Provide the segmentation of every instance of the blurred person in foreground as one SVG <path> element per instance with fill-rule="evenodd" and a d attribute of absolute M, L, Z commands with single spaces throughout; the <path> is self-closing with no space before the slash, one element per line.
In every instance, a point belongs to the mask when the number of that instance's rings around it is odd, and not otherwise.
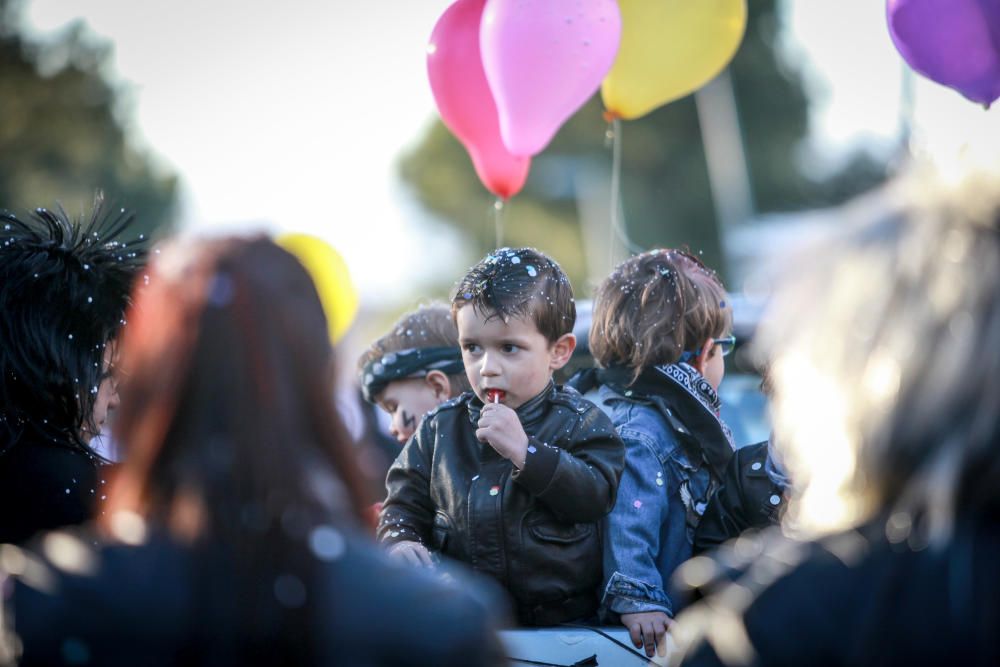
<path fill-rule="evenodd" d="M 712 560 L 701 556 L 682 566 L 679 579 L 709 595 L 707 604 L 690 608 L 676 626 L 675 639 L 690 650 L 686 665 L 749 664 L 772 665 L 1000 665 L 1000 415 L 1000 177 L 980 171 L 947 183 L 939 176 L 902 183 L 892 206 L 846 234 L 838 244 L 827 244 L 789 281 L 762 333 L 765 351 L 773 360 L 775 430 L 793 485 L 784 530 L 821 536 L 807 543 L 769 537 L 739 540 Z M 743 573 L 735 580 L 715 575 L 732 567 Z"/>
<path fill-rule="evenodd" d="M 109 212 L 99 195 L 90 216 L 73 221 L 61 210 L 37 209 L 24 221 L 9 213 L 0 214 L 0 542 L 22 542 L 37 532 L 86 521 L 97 511 L 106 492 L 107 461 L 92 446 L 92 442 L 119 401 L 114 370 L 119 337 L 132 283 L 147 254 L 142 241 L 122 241 L 134 217 L 123 209 Z"/>
<path fill-rule="evenodd" d="M 313 283 L 298 261 L 267 239 L 184 242 L 166 248 L 151 268 L 149 286 L 139 289 L 123 341 L 122 362 L 129 386 L 114 431 L 126 448 L 126 458 L 110 489 L 107 511 L 93 531 L 49 533 L 31 550 L 2 546 L 0 563 L 9 575 L 6 614 L 0 617 L 0 663 L 134 665 L 441 665 L 498 664 L 500 651 L 491 620 L 468 584 L 447 586 L 422 573 L 394 566 L 362 534 L 363 493 L 349 436 L 331 400 L 335 372 L 325 317 Z"/>

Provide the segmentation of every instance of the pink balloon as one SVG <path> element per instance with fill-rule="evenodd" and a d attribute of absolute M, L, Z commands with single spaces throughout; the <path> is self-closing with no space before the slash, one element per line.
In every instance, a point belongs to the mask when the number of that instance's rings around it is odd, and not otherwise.
<path fill-rule="evenodd" d="M 596 92 L 612 65 L 618 49 L 621 32 L 620 12 L 616 0 L 487 0 L 480 32 L 483 65 L 499 111 L 501 135 L 506 146 L 516 155 L 534 155 L 544 149 L 564 122 Z"/>
<path fill-rule="evenodd" d="M 530 167 L 530 158 L 511 154 L 501 140 L 497 109 L 483 69 L 480 52 L 480 26 L 485 0 L 457 0 L 440 17 L 432 32 L 427 59 L 427 69 L 433 95 L 443 122 L 463 144 L 469 153 L 478 177 L 487 189 L 503 199 L 508 199 L 520 191 L 524 184 Z"/>

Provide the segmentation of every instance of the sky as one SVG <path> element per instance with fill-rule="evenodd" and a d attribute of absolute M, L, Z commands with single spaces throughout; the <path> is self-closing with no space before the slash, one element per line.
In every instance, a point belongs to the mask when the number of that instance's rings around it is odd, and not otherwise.
<path fill-rule="evenodd" d="M 26 9 L 27 26 L 41 37 L 82 16 L 94 34 L 114 43 L 113 75 L 132 86 L 135 136 L 183 178 L 183 223 L 188 230 L 215 232 L 256 229 L 306 232 L 328 240 L 345 257 L 365 304 L 386 303 L 387 308 L 413 297 L 431 278 L 461 274 L 467 261 L 457 235 L 424 212 L 397 176 L 397 161 L 418 139 L 436 114 L 425 72 L 425 48 L 436 19 L 449 4 L 449 0 L 403 0 L 375 4 L 343 0 L 296 0 L 283 3 L 174 0 L 29 0 Z M 782 18 L 789 29 L 782 38 L 789 61 L 806 65 L 810 85 L 821 98 L 814 111 L 813 133 L 805 154 L 830 165 L 856 145 L 880 148 L 890 146 L 899 133 L 903 66 L 887 35 L 883 3 L 876 0 L 841 0 L 835 3 L 801 0 L 785 4 Z M 996 112 L 988 114 L 951 91 L 916 78 L 913 87 L 914 136 L 917 149 L 945 155 L 968 141 L 997 150 Z"/>

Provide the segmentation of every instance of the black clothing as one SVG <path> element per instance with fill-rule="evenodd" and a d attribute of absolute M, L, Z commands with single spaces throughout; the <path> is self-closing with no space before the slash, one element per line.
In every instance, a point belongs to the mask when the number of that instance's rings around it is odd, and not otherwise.
<path fill-rule="evenodd" d="M 602 567 L 599 521 L 612 509 L 624 463 L 624 448 L 608 417 L 573 390 L 551 386 L 516 410 L 529 440 L 527 459 L 522 471 L 475 436 L 482 402 L 470 392 L 448 402 L 429 413 L 390 469 L 387 479 L 387 494 L 377 534 L 383 543 L 415 540 L 498 580 L 516 601 L 518 621 L 525 625 L 553 625 L 594 615 L 597 609 Z"/>
<path fill-rule="evenodd" d="M 5 449 L 0 456 L 0 543 L 21 543 L 40 531 L 82 523 L 93 517 L 105 493 L 104 475 L 107 466 L 98 457 L 66 444 L 32 439 L 23 435 L 17 443 Z"/>
<path fill-rule="evenodd" d="M 477 600 L 478 585 L 461 578 L 449 585 L 435 580 L 427 573 L 397 566 L 368 540 L 325 526 L 325 545 L 313 557 L 303 543 L 303 551 L 313 564 L 313 578 L 303 583 L 308 614 L 299 607 L 283 607 L 279 601 L 296 595 L 295 583 L 281 594 L 281 574 L 250 583 L 236 575 L 233 560 L 220 546 L 190 548 L 157 533 L 141 547 L 110 543 L 88 551 L 93 536 L 81 532 L 84 557 L 79 563 L 93 563 L 93 575 L 72 574 L 46 562 L 44 570 L 51 578 L 52 588 L 33 587 L 39 576 L 12 577 L 13 590 L 0 619 L 0 630 L 13 628 L 17 640 L 0 632 L 0 665 L 14 640 L 24 643 L 22 667 L 83 664 L 116 667 L 165 667 L 249 665 L 442 666 L 506 664 L 493 626 L 499 619 L 487 593 Z M 266 632 L 249 632 L 239 623 L 247 618 L 249 613 L 272 620 Z M 270 599 L 270 604 L 248 605 L 247 592 L 262 590 L 255 601 Z"/>
<path fill-rule="evenodd" d="M 741 616 L 756 656 L 751 665 L 913 667 L 924 665 L 1000 665 L 1000 524 L 995 519 L 959 522 L 951 539 L 941 547 L 919 545 L 912 547 L 904 540 L 894 545 L 887 538 L 884 518 L 859 530 L 803 546 L 805 559 L 761 593 Z M 682 664 L 693 667 L 727 664 L 704 644 Z M 765 548 L 764 556 L 775 551 Z"/>
<path fill-rule="evenodd" d="M 781 513 L 786 504 L 783 488 L 771 480 L 765 469 L 769 443 L 764 442 L 737 449 L 726 469 L 721 485 L 711 499 L 694 536 L 694 555 L 713 548 L 751 528 L 762 528 L 779 523 Z"/>

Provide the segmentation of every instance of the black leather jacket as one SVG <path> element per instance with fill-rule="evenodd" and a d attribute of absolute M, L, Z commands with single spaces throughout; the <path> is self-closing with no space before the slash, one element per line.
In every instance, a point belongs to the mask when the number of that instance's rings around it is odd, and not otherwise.
<path fill-rule="evenodd" d="M 596 611 L 602 575 L 602 557 L 599 521 L 612 510 L 624 462 L 624 448 L 608 417 L 573 389 L 560 389 L 552 385 L 516 410 L 529 439 L 529 454 L 523 470 L 518 471 L 487 444 L 479 442 L 474 435 L 482 402 L 469 392 L 429 412 L 386 476 L 388 494 L 380 519 L 378 537 L 384 544 L 412 539 L 497 579 L 513 597 L 519 622 L 524 625 L 553 625 L 590 616 Z"/>
<path fill-rule="evenodd" d="M 697 554 L 717 546 L 751 528 L 762 528 L 778 523 L 786 502 L 783 488 L 771 480 L 766 471 L 767 441 L 738 449 L 734 454 L 726 470 L 720 487 L 711 499 L 694 536 L 693 552 Z"/>

